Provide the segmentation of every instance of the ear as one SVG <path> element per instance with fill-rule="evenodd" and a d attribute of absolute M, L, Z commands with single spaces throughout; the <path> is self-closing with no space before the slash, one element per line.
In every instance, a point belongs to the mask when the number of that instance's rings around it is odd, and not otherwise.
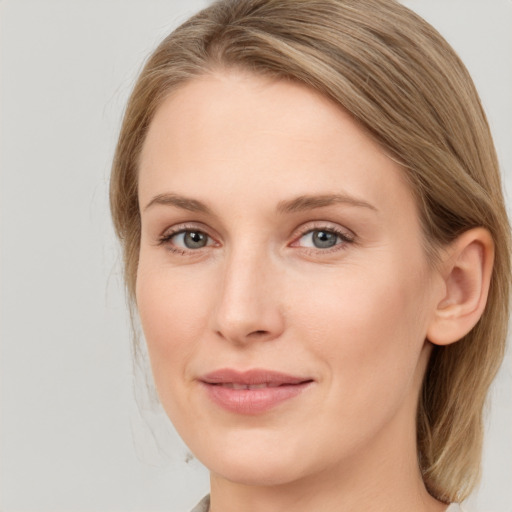
<path fill-rule="evenodd" d="M 490 234 L 485 228 L 475 228 L 465 232 L 449 245 L 443 253 L 440 269 L 444 285 L 444 296 L 437 304 L 427 332 L 427 339 L 437 345 L 448 345 L 461 339 L 476 325 L 484 310 L 487 300 L 494 259 L 494 244 Z"/>

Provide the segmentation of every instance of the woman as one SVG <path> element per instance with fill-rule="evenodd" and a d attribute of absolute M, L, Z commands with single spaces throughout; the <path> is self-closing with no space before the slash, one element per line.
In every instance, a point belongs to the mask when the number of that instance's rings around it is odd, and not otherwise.
<path fill-rule="evenodd" d="M 478 96 L 463 64 L 437 32 L 416 15 L 393 0 L 221 0 L 183 24 L 162 42 L 143 69 L 127 107 L 112 172 L 111 203 L 116 230 L 123 244 L 127 289 L 139 312 L 161 403 L 184 441 L 211 472 L 211 495 L 196 510 L 401 510 L 430 511 L 455 510 L 477 482 L 482 438 L 482 409 L 486 393 L 503 357 L 509 303 L 510 241 L 495 152 Z"/>

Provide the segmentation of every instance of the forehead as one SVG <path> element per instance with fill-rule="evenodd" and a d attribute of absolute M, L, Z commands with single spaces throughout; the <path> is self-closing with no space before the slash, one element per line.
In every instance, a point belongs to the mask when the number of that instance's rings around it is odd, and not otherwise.
<path fill-rule="evenodd" d="M 200 199 L 211 200 L 217 194 L 220 200 L 242 194 L 246 202 L 266 200 L 280 201 L 290 196 L 313 192 L 324 193 L 340 192 L 366 196 L 368 200 L 380 203 L 388 201 L 390 192 L 412 199 L 399 165 L 388 157 L 384 150 L 341 108 L 319 93 L 297 82 L 272 79 L 234 70 L 206 75 L 187 83 L 171 93 L 158 109 L 150 126 L 140 159 L 139 195 L 142 204 L 155 194 L 172 192 L 190 195 L 191 191 Z"/>

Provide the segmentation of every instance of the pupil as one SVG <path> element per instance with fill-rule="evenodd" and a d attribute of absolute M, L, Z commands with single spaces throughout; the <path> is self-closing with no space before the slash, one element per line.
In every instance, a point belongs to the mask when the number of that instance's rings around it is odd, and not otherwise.
<path fill-rule="evenodd" d="M 328 248 L 333 247 L 335 244 L 336 246 L 337 236 L 335 233 L 324 231 L 318 231 L 313 233 L 313 241 L 314 245 L 318 248 Z"/>
<path fill-rule="evenodd" d="M 198 232 L 186 232 L 184 238 L 184 242 L 187 247 L 191 249 L 200 248 L 205 247 L 207 239 L 204 233 Z"/>

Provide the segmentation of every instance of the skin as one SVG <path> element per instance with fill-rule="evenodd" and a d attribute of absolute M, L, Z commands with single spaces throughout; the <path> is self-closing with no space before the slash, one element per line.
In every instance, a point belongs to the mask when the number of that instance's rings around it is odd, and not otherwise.
<path fill-rule="evenodd" d="M 136 296 L 158 393 L 166 412 L 189 448 L 211 471 L 211 510 L 216 511 L 441 511 L 447 507 L 427 494 L 418 468 L 415 435 L 415 414 L 421 382 L 432 346 L 426 339 L 438 320 L 440 305 L 448 312 L 448 271 L 432 267 L 426 258 L 416 205 L 399 167 L 342 109 L 303 85 L 224 70 L 196 79 L 173 92 L 161 105 L 152 122 L 140 159 L 139 192 L 142 229 Z M 303 393 L 260 415 L 238 415 L 211 402 L 197 378 L 218 368 L 266 368 L 315 380 Z M 330 249 L 315 247 L 312 235 L 320 230 L 341 232 Z M 203 248 L 188 248 L 180 231 L 203 231 L 208 242 Z M 470 250 L 465 257 L 477 261 L 481 250 Z M 305 195 L 318 198 L 309 202 L 289 203 Z M 336 201 L 323 201 L 335 193 Z"/>

